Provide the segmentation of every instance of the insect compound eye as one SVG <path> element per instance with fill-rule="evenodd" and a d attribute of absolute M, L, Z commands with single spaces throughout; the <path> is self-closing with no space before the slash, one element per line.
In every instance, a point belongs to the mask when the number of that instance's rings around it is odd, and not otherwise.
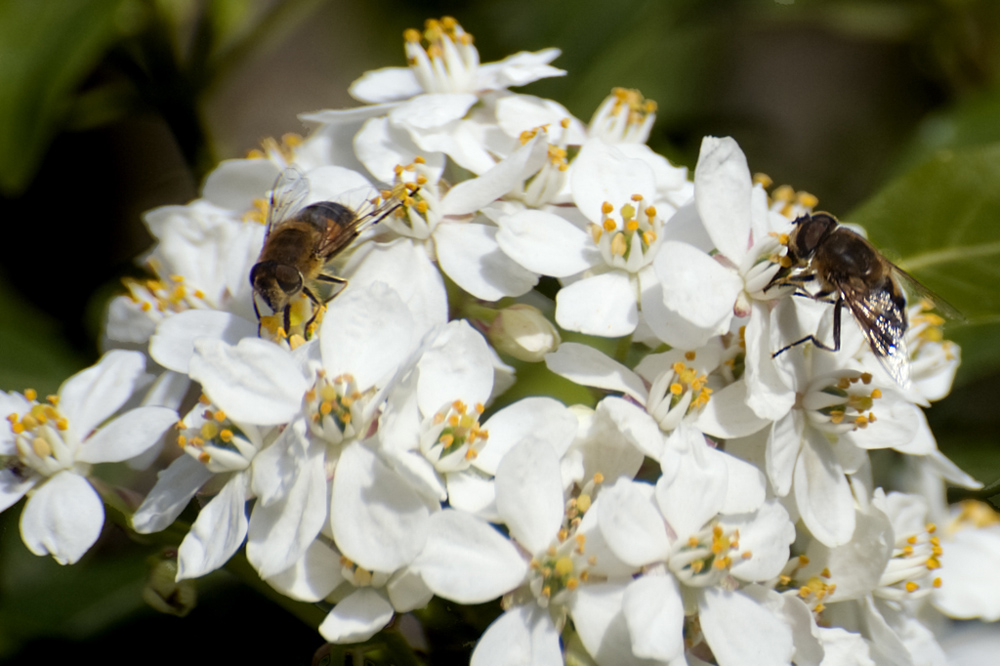
<path fill-rule="evenodd" d="M 838 225 L 837 221 L 830 215 L 823 213 L 804 216 L 795 221 L 797 226 L 794 239 L 794 250 L 800 258 L 807 259 L 811 257 L 825 237 Z"/>
<path fill-rule="evenodd" d="M 279 286 L 286 294 L 293 295 L 302 289 L 303 283 L 302 275 L 298 270 L 291 266 L 285 265 L 277 265 L 274 272 L 274 276 Z"/>

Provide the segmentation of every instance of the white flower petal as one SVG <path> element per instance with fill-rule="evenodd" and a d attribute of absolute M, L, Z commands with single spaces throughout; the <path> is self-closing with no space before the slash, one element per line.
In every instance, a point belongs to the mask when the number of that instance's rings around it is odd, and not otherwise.
<path fill-rule="evenodd" d="M 760 417 L 749 408 L 746 403 L 748 389 L 745 380 L 741 379 L 711 394 L 709 401 L 696 417 L 694 424 L 706 434 L 724 439 L 748 436 L 766 427 L 771 421 Z"/>
<path fill-rule="evenodd" d="M 25 479 L 19 474 L 9 469 L 2 469 L 0 472 L 0 512 L 4 511 L 22 498 L 41 478 L 35 475 L 30 475 Z"/>
<path fill-rule="evenodd" d="M 74 375 L 65 381 L 59 391 L 59 409 L 69 420 L 70 426 L 81 440 L 88 436 L 94 428 L 115 412 L 130 398 L 138 383 L 145 375 L 145 356 L 135 351 L 114 350 L 105 354 L 97 364 Z"/>
<path fill-rule="evenodd" d="M 638 308 L 635 294 L 628 276 L 624 271 L 613 271 L 580 280 L 560 290 L 556 297 L 557 306 L 556 320 L 559 325 L 568 330 L 605 337 L 619 337 L 633 333 L 638 322 Z"/>
<path fill-rule="evenodd" d="M 248 523 L 245 507 L 247 496 L 247 475 L 243 471 L 233 475 L 218 494 L 202 508 L 190 531 L 183 540 L 178 550 L 178 567 L 177 580 L 200 577 L 223 566 L 241 546 L 247 533 Z"/>
<path fill-rule="evenodd" d="M 506 611 L 486 629 L 476 646 L 470 661 L 470 666 L 510 666 L 514 665 L 549 666 L 564 666 L 563 656 L 557 631 L 548 612 L 531 603 L 512 608 Z"/>
<path fill-rule="evenodd" d="M 478 604 L 497 598 L 517 587 L 523 580 L 529 566 L 515 546 L 485 521 L 456 510 L 447 509 L 431 516 L 429 536 L 425 548 L 412 564 L 435 594 L 460 604 Z"/>
<path fill-rule="evenodd" d="M 699 159 L 694 174 L 696 204 L 703 223 L 719 251 L 738 265 L 748 250 L 751 224 L 750 208 L 752 184 L 746 158 L 736 141 L 729 137 L 708 137 L 703 138 Z"/>
<path fill-rule="evenodd" d="M 290 568 L 264 581 L 282 594 L 296 600 L 314 603 L 323 599 L 344 581 L 340 559 L 340 553 L 322 541 L 313 541 L 303 556 Z"/>
<path fill-rule="evenodd" d="M 485 339 L 464 320 L 457 320 L 447 325 L 434 340 L 431 346 L 423 355 L 418 364 L 420 372 L 417 389 L 419 406 L 423 415 L 429 416 L 458 398 L 471 406 L 488 401 L 493 385 L 493 372 L 492 357 Z"/>
<path fill-rule="evenodd" d="M 257 331 L 256 324 L 226 312 L 210 310 L 187 310 L 164 319 L 157 327 L 156 332 L 150 339 L 149 354 L 156 362 L 168 369 L 184 374 L 188 374 L 190 359 L 194 352 L 194 341 L 201 338 L 211 338 L 233 344 L 244 338 L 256 337 Z"/>
<path fill-rule="evenodd" d="M 625 479 L 619 479 L 613 485 L 602 490 L 597 504 L 599 527 L 609 547 L 617 557 L 626 563 L 638 567 L 666 559 L 670 546 L 663 517 L 657 509 L 653 496 L 654 487 Z"/>
<path fill-rule="evenodd" d="M 365 391 L 391 376 L 409 355 L 419 340 L 411 312 L 397 291 L 384 283 L 379 282 L 347 291 L 329 305 L 320 334 L 320 347 L 324 368 L 330 378 L 349 373 L 357 383 L 360 390 Z"/>
<path fill-rule="evenodd" d="M 712 257 L 691 245 L 675 241 L 666 241 L 661 246 L 653 262 L 653 267 L 663 287 L 663 300 L 666 307 L 696 327 L 710 330 L 715 334 L 720 334 L 728 330 L 737 296 L 743 288 L 742 278 L 735 271 L 725 267 Z"/>
<path fill-rule="evenodd" d="M 727 527 L 738 530 L 740 549 L 740 558 L 736 558 L 732 568 L 733 575 L 743 581 L 766 581 L 779 575 L 789 558 L 789 549 L 796 536 L 795 529 L 786 511 L 779 502 L 772 499 L 763 504 L 757 512 L 723 517 L 720 522 Z"/>
<path fill-rule="evenodd" d="M 144 452 L 157 443 L 162 435 L 178 421 L 178 415 L 174 410 L 163 407 L 139 407 L 124 413 L 99 430 L 82 444 L 77 454 L 77 460 L 91 463 L 118 462 L 130 459 Z"/>
<path fill-rule="evenodd" d="M 544 78 L 564 76 L 566 71 L 547 65 L 562 53 L 558 48 L 548 48 L 535 52 L 519 52 L 496 62 L 482 64 L 478 69 L 476 87 L 481 90 L 500 90 L 510 87 L 517 87 Z"/>
<path fill-rule="evenodd" d="M 547 159 L 548 145 L 544 136 L 537 136 L 498 163 L 491 169 L 480 176 L 460 182 L 450 189 L 441 201 L 441 215 L 446 216 L 459 216 L 471 214 L 509 193 L 522 184 L 525 179 L 539 170 Z"/>
<path fill-rule="evenodd" d="M 646 666 L 649 662 L 634 655 L 628 624 L 622 610 L 622 600 L 626 589 L 624 583 L 591 583 L 578 588 L 570 601 L 570 609 L 580 640 L 597 663 L 627 666 Z"/>
<path fill-rule="evenodd" d="M 683 634 L 684 612 L 679 584 L 672 575 L 644 575 L 630 583 L 624 595 L 622 607 L 632 639 L 633 651 L 637 657 L 667 661 L 677 658 L 683 651 Z"/>
<path fill-rule="evenodd" d="M 624 393 L 633 397 L 641 404 L 645 403 L 648 393 L 641 378 L 625 366 L 612 359 L 593 347 L 581 343 L 565 342 L 556 351 L 546 355 L 545 362 L 549 370 L 578 384 Z"/>
<path fill-rule="evenodd" d="M 559 136 L 564 130 L 554 130 L 563 120 L 570 119 L 566 140 L 569 145 L 579 145 L 583 143 L 586 131 L 582 123 L 578 120 L 563 106 L 555 101 L 524 94 L 512 94 L 501 98 L 497 101 L 495 111 L 498 126 L 510 137 L 519 138 L 522 132 L 548 125 L 555 136 Z"/>
<path fill-rule="evenodd" d="M 609 396 L 604 399 L 598 404 L 597 411 L 606 414 L 617 426 L 620 431 L 640 452 L 660 462 L 664 451 L 665 436 L 654 419 L 642 408 L 625 399 Z"/>
<path fill-rule="evenodd" d="M 342 553 L 363 568 L 374 571 L 391 572 L 410 563 L 422 549 L 426 541 L 431 508 L 426 500 L 412 489 L 401 477 L 386 466 L 364 445 L 355 441 L 345 447 L 340 457 L 334 476 L 331 509 L 331 520 L 335 542 Z"/>
<path fill-rule="evenodd" d="M 360 588 L 338 603 L 334 607 L 318 628 L 320 633 L 328 642 L 340 644 L 353 643 L 366 641 L 388 624 L 394 616 L 394 610 L 382 591 L 369 588 Z"/>
<path fill-rule="evenodd" d="M 467 292 L 482 300 L 495 301 L 507 296 L 520 296 L 531 290 L 538 283 L 538 277 L 502 252 L 496 240 L 498 228 L 471 222 L 470 224 L 442 224 L 435 229 L 434 238 L 440 267 L 448 276 Z"/>
<path fill-rule="evenodd" d="M 705 442 L 703 435 L 691 426 L 683 423 L 668 436 L 661 464 L 674 470 L 672 480 L 662 475 L 656 486 L 656 497 L 662 513 L 680 539 L 700 530 L 723 506 L 726 498 L 728 481 L 728 465 Z"/>
<path fill-rule="evenodd" d="M 421 149 L 415 144 L 406 130 L 392 125 L 386 116 L 368 119 L 353 138 L 354 153 L 367 170 L 380 182 L 393 182 L 395 175 L 394 170 L 397 165 L 412 164 L 418 155 L 424 158 L 432 168 L 440 166 L 443 156 L 438 153 L 429 153 Z"/>
<path fill-rule="evenodd" d="M 20 529 L 23 541 L 30 551 L 37 555 L 51 554 L 59 564 L 72 564 L 78 561 L 96 541 L 100 534 L 105 515 L 103 504 L 97 493 L 86 479 L 69 471 L 62 471 L 38 486 L 26 503 L 20 519 Z"/>
<path fill-rule="evenodd" d="M 165 469 L 160 471 L 156 483 L 143 502 L 131 518 L 132 527 L 137 533 L 144 534 L 158 532 L 169 526 L 188 504 L 195 494 L 213 475 L 205 466 L 191 456 L 183 455 L 176 459 Z"/>
<path fill-rule="evenodd" d="M 740 591 L 729 591 L 714 587 L 699 589 L 699 606 L 702 630 L 720 666 L 787 666 L 791 661 L 794 650 L 791 629 L 780 617 Z"/>
<path fill-rule="evenodd" d="M 268 504 L 257 502 L 252 511 L 248 527 L 246 554 L 249 561 L 255 567 L 262 578 L 269 578 L 293 566 L 303 556 L 322 528 L 328 516 L 327 488 L 323 447 L 311 447 L 309 457 L 303 460 L 286 495 L 277 501 Z"/>
<path fill-rule="evenodd" d="M 260 198 L 263 193 L 272 189 L 281 171 L 274 162 L 265 158 L 256 159 L 237 159 L 223 160 L 206 177 L 202 190 L 202 197 L 218 207 L 241 212 L 250 208 L 255 198 Z"/>
<path fill-rule="evenodd" d="M 654 202 L 656 188 L 653 170 L 642 160 L 628 157 L 615 146 L 607 144 L 598 139 L 586 141 L 573 163 L 571 186 L 575 203 L 584 216 L 596 225 L 602 222 L 602 207 L 605 202 L 610 203 L 615 210 L 632 201 L 631 197 L 636 194 L 642 195 L 647 202 Z"/>
<path fill-rule="evenodd" d="M 477 100 L 476 95 L 464 93 L 431 93 L 417 96 L 398 105 L 389 111 L 388 115 L 390 123 L 408 128 L 419 129 L 439 128 L 449 123 L 465 116 L 469 109 Z"/>
<path fill-rule="evenodd" d="M 564 511 L 564 504 L 558 458 L 550 445 L 542 440 L 526 439 L 509 451 L 499 464 L 496 475 L 497 508 L 515 539 L 532 554 L 540 553 L 552 543 L 561 524 Z"/>
<path fill-rule="evenodd" d="M 303 397 L 310 383 L 290 353 L 273 343 L 255 338 L 244 338 L 235 347 L 218 340 L 200 339 L 195 342 L 195 353 L 190 362 L 190 377 L 202 384 L 206 395 L 232 419 L 254 425 L 275 425 L 289 422 L 301 410 Z"/>
<path fill-rule="evenodd" d="M 407 99 L 420 94 L 424 92 L 412 70 L 408 67 L 386 67 L 366 72 L 349 86 L 348 91 L 351 96 L 360 101 L 373 104 Z"/>
<path fill-rule="evenodd" d="M 503 457 L 512 447 L 529 436 L 549 442 L 555 452 L 560 455 L 566 451 L 572 442 L 577 430 L 577 419 L 562 403 L 552 398 L 542 396 L 525 398 L 505 407 L 497 412 L 484 423 L 483 427 L 489 434 L 488 442 L 473 463 L 476 468 L 490 475 L 495 474 L 497 466 Z"/>
<path fill-rule="evenodd" d="M 803 522 L 820 542 L 831 547 L 846 544 L 851 538 L 855 529 L 855 514 L 854 499 L 848 482 L 828 443 L 820 433 L 808 429 L 795 467 L 794 478 L 794 487 L 796 503 Z"/>
<path fill-rule="evenodd" d="M 380 282 L 391 286 L 407 306 L 415 321 L 412 336 L 417 340 L 436 325 L 448 321 L 448 302 L 443 280 L 439 271 L 430 261 L 423 247 L 404 238 L 394 242 L 373 244 L 363 256 L 363 260 L 350 275 L 350 285 L 346 288 L 365 291 L 369 285 Z M 344 293 L 332 303 L 331 307 L 348 294 Z M 327 315 L 323 322 L 334 320 Z"/>
<path fill-rule="evenodd" d="M 500 230 L 496 238 L 501 249 L 518 263 L 531 272 L 558 277 L 568 277 L 582 272 L 601 262 L 601 257 L 591 237 L 567 219 L 551 213 L 535 210 L 526 210 L 509 216 L 501 217 L 498 223 Z"/>
<path fill-rule="evenodd" d="M 995 562 L 1000 554 L 1000 531 L 995 527 L 974 529 L 963 529 L 955 533 L 944 547 L 944 552 L 941 559 L 942 567 L 939 573 L 943 584 L 934 590 L 933 603 L 938 610 L 952 618 L 961 619 L 978 618 L 986 622 L 994 622 L 1000 618 L 1000 574 L 996 567 L 983 565 L 988 562 Z"/>

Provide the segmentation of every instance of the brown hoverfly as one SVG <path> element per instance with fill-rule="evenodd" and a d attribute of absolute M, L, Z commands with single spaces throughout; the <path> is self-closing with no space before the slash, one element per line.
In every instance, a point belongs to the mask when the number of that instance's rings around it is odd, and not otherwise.
<path fill-rule="evenodd" d="M 893 379 L 903 388 L 909 385 L 909 354 L 905 339 L 908 322 L 905 296 L 902 285 L 932 302 L 937 309 L 948 318 L 961 319 L 961 314 L 910 275 L 887 259 L 861 235 L 842 225 L 831 214 L 820 212 L 797 217 L 787 243 L 787 254 L 790 264 L 779 271 L 764 290 L 783 284 L 795 287 L 794 294 L 834 304 L 833 321 L 833 346 L 828 346 L 810 334 L 772 353 L 772 358 L 800 344 L 811 342 L 818 348 L 833 352 L 839 351 L 841 346 L 841 308 L 846 305 L 858 324 L 877 360 Z M 819 288 L 815 293 L 804 290 L 803 285 L 813 281 Z"/>
<path fill-rule="evenodd" d="M 340 293 L 347 284 L 348 280 L 323 272 L 327 264 L 367 228 L 377 223 L 404 205 L 408 190 L 402 186 L 385 197 L 366 200 L 357 210 L 333 201 L 322 201 L 302 207 L 309 193 L 309 181 L 298 168 L 290 167 L 284 170 L 275 183 L 272 193 L 263 248 L 249 276 L 253 291 L 253 303 L 260 327 L 261 316 L 256 297 L 261 297 L 274 313 L 282 313 L 285 334 L 290 333 L 292 299 L 303 293 L 312 303 L 314 311 L 302 330 L 308 329 L 318 315 L 320 308 Z M 321 300 L 317 293 L 316 282 L 328 283 L 341 287 L 329 297 Z"/>

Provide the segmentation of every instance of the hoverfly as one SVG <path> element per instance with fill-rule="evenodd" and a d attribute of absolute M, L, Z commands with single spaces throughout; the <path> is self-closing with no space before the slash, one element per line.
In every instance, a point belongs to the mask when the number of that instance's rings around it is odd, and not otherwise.
<path fill-rule="evenodd" d="M 857 322 L 877 360 L 893 379 L 902 387 L 909 386 L 909 356 L 905 336 L 908 325 L 905 296 L 901 287 L 902 282 L 913 291 L 932 301 L 939 310 L 949 318 L 961 319 L 960 313 L 886 258 L 862 236 L 842 225 L 830 214 L 821 212 L 801 216 L 794 221 L 795 228 L 790 235 L 787 246 L 791 264 L 778 272 L 764 290 L 781 285 L 790 285 L 796 288 L 795 294 L 834 304 L 833 323 L 833 346 L 827 346 L 811 334 L 772 353 L 772 358 L 802 343 L 811 342 L 819 348 L 833 352 L 839 351 L 841 346 L 841 308 L 846 305 Z M 813 294 L 802 289 L 803 284 L 814 280 L 820 289 Z"/>
<path fill-rule="evenodd" d="M 313 304 L 313 313 L 303 329 L 308 329 L 318 314 L 320 307 L 334 298 L 348 284 L 346 279 L 323 272 L 329 261 L 345 249 L 364 230 L 380 221 L 403 205 L 408 192 L 403 186 L 382 201 L 378 197 L 366 201 L 356 210 L 334 201 L 322 201 L 302 207 L 309 193 L 309 182 L 305 175 L 295 167 L 288 167 L 278 178 L 272 191 L 264 243 L 260 254 L 249 275 L 253 291 L 253 303 L 260 327 L 261 316 L 257 305 L 257 296 L 261 297 L 274 313 L 282 313 L 285 333 L 290 333 L 292 300 L 302 292 Z M 341 286 L 332 296 L 321 300 L 316 291 L 317 281 Z"/>

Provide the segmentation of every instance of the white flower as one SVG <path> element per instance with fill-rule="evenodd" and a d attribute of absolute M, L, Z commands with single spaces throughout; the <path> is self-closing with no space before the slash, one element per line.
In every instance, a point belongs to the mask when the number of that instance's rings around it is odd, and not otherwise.
<path fill-rule="evenodd" d="M 701 455 L 702 443 L 691 441 L 687 452 L 676 448 L 694 435 L 682 427 L 673 438 L 671 458 L 680 457 L 679 464 L 664 465 L 665 473 L 654 488 L 622 479 L 602 495 L 598 525 L 614 552 L 631 565 L 642 566 L 647 574 L 630 583 L 624 595 L 623 610 L 636 656 L 667 661 L 682 655 L 687 602 L 695 604 L 706 641 L 721 664 L 786 663 L 792 652 L 791 631 L 773 608 L 773 592 L 749 586 L 734 592 L 732 578 L 746 582 L 765 581 L 777 575 L 785 563 L 795 532 L 784 509 L 772 500 L 764 504 L 761 482 L 757 501 L 741 499 L 743 513 L 716 515 L 722 510 L 737 508 L 726 497 L 725 466 Z"/>
<path fill-rule="evenodd" d="M 439 20 L 427 20 L 424 34 L 411 28 L 404 35 L 409 68 L 390 67 L 369 72 L 351 85 L 350 93 L 359 100 L 371 103 L 387 102 L 410 98 L 421 93 L 478 93 L 523 85 L 542 78 L 565 75 L 565 71 L 547 65 L 560 54 L 559 49 L 549 49 L 536 53 L 521 52 L 496 63 L 480 65 L 478 52 L 473 45 L 473 38 L 451 16 Z M 426 47 L 421 46 L 422 39 L 428 43 Z"/>
<path fill-rule="evenodd" d="M 605 337 L 619 337 L 633 332 L 638 324 L 639 301 L 649 289 L 649 281 L 656 281 L 651 264 L 662 240 L 663 214 L 655 205 L 656 183 L 654 171 L 642 160 L 627 157 L 615 147 L 592 141 L 582 149 L 575 162 L 572 189 L 578 211 L 570 210 L 562 215 L 551 212 L 528 210 L 501 218 L 497 241 L 504 252 L 530 271 L 560 278 L 570 283 L 557 293 L 556 321 L 562 328 Z"/>
<path fill-rule="evenodd" d="M 89 480 L 91 468 L 96 463 L 125 461 L 141 454 L 157 443 L 164 432 L 178 420 L 175 411 L 162 407 L 136 407 L 112 418 L 146 380 L 144 356 L 136 352 L 111 351 L 94 366 L 78 373 L 64 382 L 56 396 L 50 396 L 48 403 L 37 403 L 34 393 L 0 395 L 3 410 L 8 414 L 9 430 L 0 435 L 0 454 L 7 462 L 0 471 L 0 510 L 4 510 L 25 495 L 30 495 L 21 516 L 20 527 L 24 543 L 37 555 L 51 554 L 59 564 L 73 564 L 96 542 L 104 522 L 103 501 Z"/>

